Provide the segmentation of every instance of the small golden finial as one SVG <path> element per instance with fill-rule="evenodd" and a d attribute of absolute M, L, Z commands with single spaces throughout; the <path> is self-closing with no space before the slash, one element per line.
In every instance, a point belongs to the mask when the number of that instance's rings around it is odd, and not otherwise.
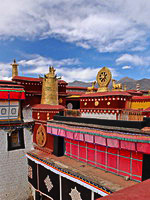
<path fill-rule="evenodd" d="M 127 85 L 125 83 L 124 87 L 124 91 L 128 90 L 127 89 Z"/>
<path fill-rule="evenodd" d="M 55 71 L 56 71 L 53 66 L 50 66 L 49 68 L 49 72 L 53 75 L 55 75 Z"/>
<path fill-rule="evenodd" d="M 12 67 L 12 78 L 15 78 L 13 77 L 18 76 L 18 64 L 16 63 L 16 59 L 14 59 L 12 65 L 11 63 Z"/>

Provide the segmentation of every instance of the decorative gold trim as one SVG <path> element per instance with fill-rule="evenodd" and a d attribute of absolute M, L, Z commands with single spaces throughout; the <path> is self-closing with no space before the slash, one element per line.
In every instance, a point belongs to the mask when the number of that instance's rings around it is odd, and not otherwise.
<path fill-rule="evenodd" d="M 59 103 L 62 103 L 63 101 L 63 99 L 61 98 L 59 98 Z"/>
<path fill-rule="evenodd" d="M 87 104 L 87 102 L 85 102 L 84 105 L 85 107 Z"/>
<path fill-rule="evenodd" d="M 95 106 L 98 106 L 99 104 L 99 102 L 97 101 L 95 101 Z"/>

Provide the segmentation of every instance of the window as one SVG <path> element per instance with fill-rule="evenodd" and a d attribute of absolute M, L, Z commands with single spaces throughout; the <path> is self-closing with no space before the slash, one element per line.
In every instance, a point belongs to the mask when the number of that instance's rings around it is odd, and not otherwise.
<path fill-rule="evenodd" d="M 21 129 L 15 129 L 17 130 L 10 132 L 12 133 L 8 133 L 8 151 L 14 150 L 17 149 L 21 149 L 25 148 L 24 141 L 23 128 Z"/>

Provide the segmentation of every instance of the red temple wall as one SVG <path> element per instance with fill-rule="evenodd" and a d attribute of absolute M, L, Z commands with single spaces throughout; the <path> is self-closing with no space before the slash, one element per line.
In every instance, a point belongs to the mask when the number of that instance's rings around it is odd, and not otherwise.
<path fill-rule="evenodd" d="M 110 101 L 109 98 L 96 98 L 92 97 L 94 98 L 85 98 L 80 100 L 80 107 L 81 109 L 94 108 L 94 109 L 97 108 L 97 109 L 100 108 L 105 108 L 110 109 L 108 108 L 112 109 L 115 108 L 113 109 L 125 108 L 126 102 L 126 98 L 118 97 L 119 99 L 118 101 L 116 97 L 114 101 L 113 98 L 110 98 Z M 96 106 L 95 103 L 97 100 L 99 103 L 100 104 Z"/>
<path fill-rule="evenodd" d="M 137 152 L 121 149 L 116 148 L 112 148 L 100 145 L 84 142 L 77 141 L 69 139 L 65 139 L 66 145 L 66 152 L 65 154 L 70 157 L 74 158 L 81 161 L 97 167 L 104 170 L 117 174 L 117 175 L 126 176 L 130 177 L 130 179 L 138 181 L 142 181 L 142 172 L 143 154 L 139 152 Z"/>
<path fill-rule="evenodd" d="M 42 110 L 44 111 L 40 110 L 35 110 L 37 111 L 33 111 L 32 115 L 34 120 L 41 120 L 41 122 L 44 121 L 46 122 L 48 120 L 53 119 L 54 115 L 56 115 L 56 114 L 60 112 L 58 111 L 46 111 Z"/>
<path fill-rule="evenodd" d="M 39 95 L 35 95 L 33 96 L 29 95 L 28 97 L 26 93 L 26 99 L 23 103 L 23 107 L 26 107 L 24 106 L 28 105 L 32 106 L 36 104 L 40 104 L 41 100 L 41 96 Z"/>

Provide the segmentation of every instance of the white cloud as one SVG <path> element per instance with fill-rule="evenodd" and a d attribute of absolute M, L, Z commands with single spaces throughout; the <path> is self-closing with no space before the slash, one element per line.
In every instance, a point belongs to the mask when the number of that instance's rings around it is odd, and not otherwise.
<path fill-rule="evenodd" d="M 143 59 L 136 55 L 125 54 L 121 56 L 116 60 L 117 65 L 118 64 L 119 64 L 127 62 L 132 63 L 136 65 L 142 65 L 143 63 Z"/>
<path fill-rule="evenodd" d="M 18 69 L 19 73 L 19 75 L 24 76 L 28 76 L 43 75 L 47 73 L 48 73 L 50 65 L 54 66 L 56 70 L 57 75 L 62 77 L 62 79 L 68 82 L 75 81 L 73 80 L 87 81 L 85 82 L 96 80 L 96 77 L 98 72 L 101 68 L 96 67 L 98 68 L 87 67 L 85 68 L 80 66 L 80 62 L 78 59 L 72 58 L 65 59 L 59 60 L 53 60 L 52 58 L 48 58 L 38 55 L 29 55 L 27 56 L 31 58 L 26 60 L 21 60 L 17 62 L 19 65 Z M 10 63 L 0 63 L 0 79 L 6 80 L 10 80 L 11 78 L 11 67 Z M 117 77 L 118 75 L 114 68 L 110 68 L 113 77 Z"/>
<path fill-rule="evenodd" d="M 82 47 L 86 49 L 90 49 L 90 45 L 89 45 L 85 42 L 77 42 L 76 45 Z"/>
<path fill-rule="evenodd" d="M 66 67 L 62 68 L 56 68 L 56 72 L 59 72 L 57 73 L 63 77 L 61 78 L 68 82 L 73 82 L 71 81 L 77 80 L 87 82 L 96 80 L 96 78 L 97 74 L 100 69 L 101 68 L 93 68 L 89 67 L 85 68 L 80 67 L 76 68 L 72 68 L 71 71 L 69 68 L 65 68 Z M 111 69 L 112 75 L 113 77 L 117 77 L 118 75 L 115 70 L 116 69 L 111 68 L 110 71 Z"/>
<path fill-rule="evenodd" d="M 37 74 L 37 75 L 41 74 L 45 74 L 48 73 L 49 66 L 52 65 L 56 68 L 56 71 L 57 75 L 63 77 L 61 78 L 68 82 L 76 80 L 85 81 L 92 81 L 96 79 L 97 72 L 101 69 L 100 68 L 96 68 L 88 67 L 86 68 L 78 66 L 80 65 L 80 61 L 79 60 L 74 58 L 70 59 L 71 58 L 59 60 L 55 60 L 38 55 L 32 55 L 28 56 L 33 58 L 29 60 L 22 60 L 17 63 L 21 66 L 27 66 L 26 71 L 23 72 L 29 75 Z M 114 68 L 109 69 L 111 70 L 114 77 L 118 76 Z"/>
<path fill-rule="evenodd" d="M 123 65 L 122 69 L 131 69 L 132 67 L 128 65 L 124 66 Z"/>
<path fill-rule="evenodd" d="M 86 82 L 96 80 L 96 76 L 100 68 L 95 68 L 89 67 L 85 68 L 81 67 L 72 67 L 74 68 L 66 67 L 55 67 L 57 75 L 62 77 L 62 79 L 68 82 L 75 81 L 73 80 L 84 81 Z M 45 75 L 48 71 L 48 66 L 39 66 L 32 70 L 28 70 L 27 73 L 30 74 L 43 74 L 44 71 Z M 111 69 L 113 77 L 117 77 L 118 75 L 115 70 L 116 69 Z"/>
<path fill-rule="evenodd" d="M 24 76 L 32 75 L 31 76 L 37 75 L 44 74 L 48 73 L 49 66 L 53 65 L 56 69 L 57 68 L 65 66 L 71 67 L 75 65 L 78 66 L 79 66 L 80 62 L 78 59 L 72 58 L 65 59 L 59 60 L 53 60 L 52 58 L 48 58 L 38 55 L 29 55 L 27 56 L 31 58 L 27 60 L 21 60 L 17 62 L 19 65 L 18 67 L 19 75 Z M 0 80 L 11 80 L 12 72 L 12 68 L 10 63 L 0 63 Z M 67 67 L 66 68 L 67 70 Z M 64 72 L 65 74 L 65 71 Z"/>
<path fill-rule="evenodd" d="M 23 66 L 36 66 L 40 67 L 53 65 L 54 66 L 61 67 L 59 66 L 70 65 L 79 65 L 80 63 L 79 59 L 71 58 L 64 59 L 60 60 L 54 60 L 51 58 L 44 57 L 39 55 L 30 55 L 29 57 L 33 58 L 29 60 L 22 60 L 17 63 Z M 31 70 L 30 74 L 32 72 L 32 68 Z"/>
<path fill-rule="evenodd" d="M 0 80 L 11 80 L 11 67 L 10 63 L 0 63 Z"/>
<path fill-rule="evenodd" d="M 137 66 L 139 66 L 146 65 L 144 66 L 150 65 L 150 57 L 147 57 L 135 55 L 127 54 L 123 54 L 123 55 L 116 59 L 116 64 L 119 64 L 117 65 L 124 63 L 129 63 L 133 64 Z"/>
<path fill-rule="evenodd" d="M 97 0 L 93 1 L 89 0 L 83 1 L 85 0 L 39 0 L 35 1 L 27 0 L 6 0 L 1 2 L 0 11 L 0 39 L 3 39 L 15 37 L 23 37 L 28 39 L 37 38 L 55 37 L 66 41 L 74 43 L 84 48 L 95 48 L 101 52 L 107 52 L 118 51 L 126 49 L 135 50 L 143 50 L 146 46 L 150 28 L 150 1 L 146 0 L 138 0 L 134 1 L 128 0 L 121 0 L 117 1 L 113 0 Z"/>
<path fill-rule="evenodd" d="M 52 58 L 48 58 L 38 55 L 27 55 L 31 58 L 27 60 L 22 60 L 18 61 L 19 67 L 18 66 L 19 75 L 28 76 L 43 75 L 47 73 L 48 73 L 49 67 L 51 65 L 55 67 L 57 75 L 62 77 L 62 79 L 68 82 L 76 80 L 85 81 L 91 81 L 96 80 L 96 76 L 98 72 L 101 68 L 83 67 L 80 66 L 80 62 L 78 59 L 72 58 L 65 59 L 59 60 L 53 60 Z M 11 65 L 8 63 L 0 63 L 0 75 L 1 73 L 0 79 L 11 79 Z M 114 68 L 110 68 L 113 77 L 117 77 L 118 75 Z"/>

